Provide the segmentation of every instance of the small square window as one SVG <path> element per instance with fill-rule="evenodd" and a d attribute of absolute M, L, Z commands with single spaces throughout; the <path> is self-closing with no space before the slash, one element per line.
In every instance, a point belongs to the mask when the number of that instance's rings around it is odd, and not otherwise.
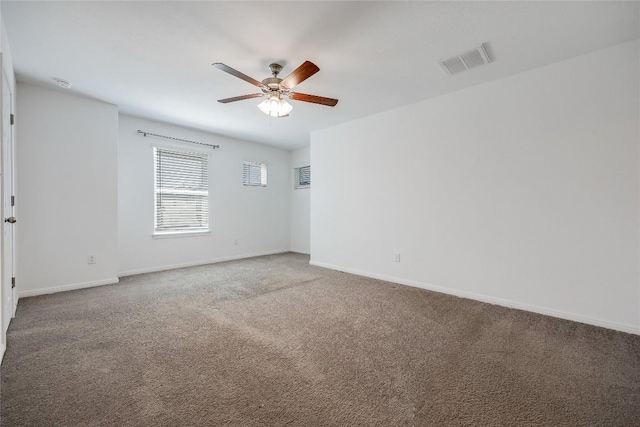
<path fill-rule="evenodd" d="M 310 188 L 311 180 L 310 166 L 303 166 L 301 167 L 294 168 L 294 189 L 299 189 Z"/>
<path fill-rule="evenodd" d="M 267 187 L 267 168 L 266 164 L 257 163 L 253 162 L 248 162 L 244 161 L 243 164 L 243 186 L 258 186 Z"/>

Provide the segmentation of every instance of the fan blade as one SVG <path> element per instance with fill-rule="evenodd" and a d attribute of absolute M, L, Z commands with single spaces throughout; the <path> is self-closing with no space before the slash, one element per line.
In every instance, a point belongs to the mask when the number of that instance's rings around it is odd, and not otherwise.
<path fill-rule="evenodd" d="M 240 96 L 229 98 L 218 100 L 218 102 L 223 103 L 228 103 L 243 100 L 261 97 L 265 94 L 262 93 L 258 93 L 260 94 L 252 94 Z"/>
<path fill-rule="evenodd" d="M 289 89 L 291 89 L 299 84 L 319 71 L 319 69 L 316 65 L 309 61 L 306 61 L 296 69 L 281 82 L 281 85 Z"/>
<path fill-rule="evenodd" d="M 307 102 L 319 104 L 333 107 L 338 103 L 337 99 L 323 97 L 319 96 L 300 93 L 289 93 L 289 97 L 294 100 Z"/>
<path fill-rule="evenodd" d="M 264 84 L 238 71 L 222 63 L 213 63 L 212 65 L 216 68 L 248 82 L 249 83 L 260 88 L 265 88 Z"/>

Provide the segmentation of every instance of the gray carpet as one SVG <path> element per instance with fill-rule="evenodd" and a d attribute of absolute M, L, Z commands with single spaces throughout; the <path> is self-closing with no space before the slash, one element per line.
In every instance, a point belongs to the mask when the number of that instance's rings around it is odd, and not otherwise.
<path fill-rule="evenodd" d="M 1 426 L 502 426 L 640 426 L 640 337 L 613 331 L 309 266 L 307 255 L 285 254 L 123 278 L 121 284 L 22 299 L 8 335 L 8 348 L 1 370 Z"/>

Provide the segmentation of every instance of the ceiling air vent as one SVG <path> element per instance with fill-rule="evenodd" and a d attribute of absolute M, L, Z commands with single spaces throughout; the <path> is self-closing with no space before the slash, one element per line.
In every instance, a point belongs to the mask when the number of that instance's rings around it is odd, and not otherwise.
<path fill-rule="evenodd" d="M 458 55 L 443 59 L 438 62 L 441 66 L 447 75 L 453 75 L 469 69 L 477 67 L 491 62 L 482 44 L 481 45 L 473 49 Z"/>

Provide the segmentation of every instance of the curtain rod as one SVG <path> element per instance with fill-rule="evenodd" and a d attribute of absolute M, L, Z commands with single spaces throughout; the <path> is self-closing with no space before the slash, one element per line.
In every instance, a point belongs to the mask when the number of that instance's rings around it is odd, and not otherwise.
<path fill-rule="evenodd" d="M 143 134 L 144 137 L 149 136 L 147 135 L 151 136 L 172 140 L 188 143 L 201 145 L 210 147 L 213 149 L 219 149 L 220 147 L 219 145 L 215 145 L 198 142 L 184 139 L 167 136 L 153 133 L 140 130 L 136 130 L 138 134 Z"/>

